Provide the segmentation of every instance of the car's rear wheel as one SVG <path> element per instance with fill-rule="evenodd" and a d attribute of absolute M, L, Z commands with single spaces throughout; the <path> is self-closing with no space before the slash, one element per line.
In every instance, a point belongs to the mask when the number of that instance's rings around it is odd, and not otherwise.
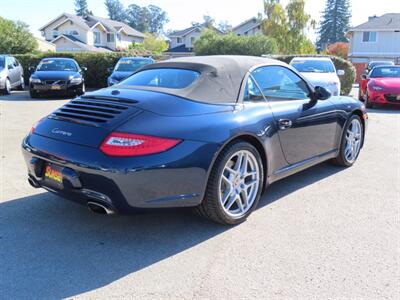
<path fill-rule="evenodd" d="M 20 81 L 20 85 L 18 86 L 18 90 L 24 90 L 25 88 L 25 83 L 24 78 L 25 77 L 21 76 Z"/>
<path fill-rule="evenodd" d="M 262 160 L 259 153 L 255 147 L 246 142 L 237 142 L 230 145 L 221 152 L 214 165 L 209 178 L 205 196 L 201 205 L 195 209 L 202 216 L 219 223 L 230 225 L 241 223 L 248 217 L 257 205 L 261 195 L 263 186 L 264 176 Z"/>
<path fill-rule="evenodd" d="M 348 121 L 344 130 L 342 138 L 338 156 L 334 159 L 334 163 L 335 163 L 341 166 L 348 167 L 352 166 L 358 158 L 363 142 L 364 134 L 364 130 L 363 125 L 359 116 L 357 115 L 352 115 Z"/>

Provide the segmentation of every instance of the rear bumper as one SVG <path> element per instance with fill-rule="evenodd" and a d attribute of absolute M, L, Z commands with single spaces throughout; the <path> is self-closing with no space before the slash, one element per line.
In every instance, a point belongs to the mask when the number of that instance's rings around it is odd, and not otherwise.
<path fill-rule="evenodd" d="M 22 152 L 27 165 L 29 178 L 40 187 L 73 201 L 85 204 L 89 201 L 99 202 L 120 213 L 128 213 L 138 208 L 190 207 L 201 203 L 206 186 L 210 166 L 218 149 L 218 145 L 192 141 L 185 141 L 168 151 L 160 154 L 131 158 L 119 158 L 107 157 L 99 149 L 59 141 L 34 134 L 24 138 L 22 145 Z M 61 166 L 66 173 L 63 180 L 63 188 L 59 189 L 47 184 L 43 177 L 44 172 L 40 168 L 39 163 L 45 164 L 49 162 Z"/>

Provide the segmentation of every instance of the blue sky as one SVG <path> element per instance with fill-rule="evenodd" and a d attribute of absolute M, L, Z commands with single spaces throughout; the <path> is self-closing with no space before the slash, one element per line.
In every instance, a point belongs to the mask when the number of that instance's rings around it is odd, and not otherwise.
<path fill-rule="evenodd" d="M 225 0 L 134 0 L 122 0 L 121 2 L 126 6 L 133 3 L 140 5 L 146 5 L 153 4 L 159 6 L 167 12 L 170 20 L 165 29 L 182 29 L 189 26 L 192 21 L 200 21 L 205 13 L 214 17 L 218 21 L 227 21 L 232 24 L 236 25 L 244 20 L 257 15 L 258 12 L 262 12 L 263 6 L 263 0 L 247 0 L 243 1 Z M 23 21 L 30 25 L 30 30 L 37 36 L 41 36 L 37 29 L 63 12 L 74 13 L 74 0 L 0 0 L 0 16 L 10 19 Z M 366 21 L 368 16 L 376 14 L 380 15 L 385 13 L 394 12 L 400 13 L 400 0 L 381 0 L 377 1 L 369 0 L 351 0 L 353 14 L 352 25 L 357 25 Z M 324 7 L 324 0 L 306 0 L 306 10 L 315 20 L 319 21 L 320 13 Z M 107 17 L 107 12 L 104 5 L 104 0 L 88 0 L 89 7 L 95 15 Z M 314 40 L 316 35 L 312 32 L 308 32 L 309 37 Z M 289 0 L 281 0 L 284 5 Z"/>

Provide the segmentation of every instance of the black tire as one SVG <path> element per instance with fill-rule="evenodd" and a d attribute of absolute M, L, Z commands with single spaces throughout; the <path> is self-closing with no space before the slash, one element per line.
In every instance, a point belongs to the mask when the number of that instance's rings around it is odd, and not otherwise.
<path fill-rule="evenodd" d="M 83 83 L 81 88 L 77 89 L 77 91 L 76 95 L 79 96 L 83 95 L 86 91 L 85 84 L 86 83 Z"/>
<path fill-rule="evenodd" d="M 338 156 L 332 160 L 333 163 L 340 166 L 345 167 L 351 167 L 356 161 L 358 157 L 361 150 L 364 140 L 364 128 L 363 123 L 358 115 L 352 115 L 347 122 L 345 127 L 344 128 L 341 140 Z M 346 134 L 348 129 L 349 129 L 352 122 L 354 119 L 358 120 L 361 126 L 360 148 L 354 160 L 355 161 L 348 161 L 345 156 L 345 149 L 347 144 L 346 141 Z"/>
<path fill-rule="evenodd" d="M 30 89 L 29 94 L 30 92 L 30 97 L 34 99 L 39 98 L 39 93 L 34 90 Z"/>
<path fill-rule="evenodd" d="M 21 91 L 25 90 L 25 85 L 24 78 L 22 75 L 20 81 L 21 82 L 19 86 L 16 88 Z"/>
<path fill-rule="evenodd" d="M 364 99 L 361 95 L 361 87 L 359 87 L 358 96 L 359 101 L 365 102 L 364 101 Z"/>
<path fill-rule="evenodd" d="M 214 164 L 208 180 L 205 196 L 201 204 L 195 208 L 195 212 L 200 216 L 221 224 L 228 225 L 233 225 L 238 224 L 246 220 L 246 219 L 257 206 L 263 190 L 264 178 L 264 172 L 262 160 L 259 152 L 254 146 L 246 142 L 238 141 L 227 146 L 219 155 Z M 259 177 L 258 188 L 255 199 L 253 203 L 244 215 L 236 218 L 232 217 L 225 212 L 222 205 L 219 200 L 219 183 L 226 164 L 233 155 L 242 150 L 246 150 L 252 153 L 256 159 L 259 172 Z"/>
<path fill-rule="evenodd" d="M 369 98 L 368 91 L 368 89 L 365 94 L 365 107 L 368 108 L 372 108 L 375 106 L 370 102 Z"/>
<path fill-rule="evenodd" d="M 5 82 L 5 87 L 2 91 L 1 89 L 2 94 L 7 95 L 9 95 L 11 92 L 11 84 L 9 79 L 7 78 Z"/>

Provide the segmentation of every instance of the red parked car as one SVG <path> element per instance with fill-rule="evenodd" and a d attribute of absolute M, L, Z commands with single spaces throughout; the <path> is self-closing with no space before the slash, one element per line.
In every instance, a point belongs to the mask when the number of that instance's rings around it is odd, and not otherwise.
<path fill-rule="evenodd" d="M 359 83 L 359 90 L 358 97 L 360 101 L 365 101 L 365 95 L 367 87 L 368 80 L 367 77 L 369 73 L 370 73 L 372 69 L 378 66 L 386 66 L 390 65 L 390 66 L 394 65 L 394 61 L 370 61 L 364 70 Z"/>
<path fill-rule="evenodd" d="M 384 105 L 398 105 L 400 108 L 400 66 L 380 66 L 374 68 L 366 78 L 368 80 L 366 93 L 365 96 L 365 103 L 366 107 L 371 107 L 375 104 Z"/>

